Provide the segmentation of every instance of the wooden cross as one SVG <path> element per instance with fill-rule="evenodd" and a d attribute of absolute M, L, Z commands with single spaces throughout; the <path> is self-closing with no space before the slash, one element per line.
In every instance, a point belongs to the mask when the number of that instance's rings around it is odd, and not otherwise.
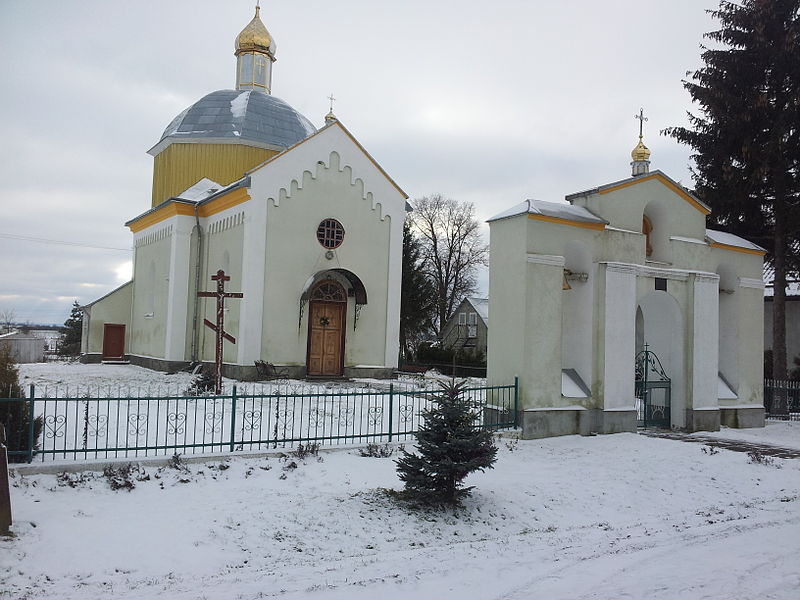
<path fill-rule="evenodd" d="M 207 319 L 204 319 L 204 324 L 211 329 L 216 332 L 215 371 L 215 394 L 220 395 L 222 392 L 222 372 L 223 350 L 223 340 L 226 339 L 235 345 L 236 339 L 224 330 L 224 302 L 225 298 L 243 298 L 243 293 L 233 293 L 225 291 L 225 282 L 231 280 L 221 268 L 211 279 L 217 281 L 217 288 L 216 292 L 198 292 L 198 297 L 215 297 L 217 300 L 217 306 L 216 323 L 213 323 Z"/>
<path fill-rule="evenodd" d="M 643 135 L 643 123 L 644 121 L 648 121 L 648 118 L 643 115 L 643 108 L 640 108 L 640 112 L 639 115 L 634 115 L 634 118 L 640 120 L 640 129 L 639 138 L 642 139 Z"/>

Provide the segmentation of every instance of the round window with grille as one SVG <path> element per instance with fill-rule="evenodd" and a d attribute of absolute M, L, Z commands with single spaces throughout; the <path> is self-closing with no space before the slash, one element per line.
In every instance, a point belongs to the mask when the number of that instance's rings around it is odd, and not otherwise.
<path fill-rule="evenodd" d="M 330 218 L 324 220 L 319 224 L 316 235 L 319 242 L 325 249 L 333 249 L 337 248 L 342 244 L 345 232 L 343 226 L 335 219 Z"/>

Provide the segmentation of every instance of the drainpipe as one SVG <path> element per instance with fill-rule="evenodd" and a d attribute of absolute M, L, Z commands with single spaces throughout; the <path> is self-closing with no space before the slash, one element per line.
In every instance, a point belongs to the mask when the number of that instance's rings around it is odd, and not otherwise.
<path fill-rule="evenodd" d="M 195 203 L 194 207 L 194 211 L 196 222 L 195 228 L 197 232 L 197 251 L 195 269 L 195 295 L 193 305 L 192 334 L 191 357 L 193 362 L 198 362 L 198 329 L 199 307 L 199 296 L 198 296 L 201 273 L 201 267 L 203 251 L 203 237 L 202 230 L 199 219 L 199 203 Z"/>

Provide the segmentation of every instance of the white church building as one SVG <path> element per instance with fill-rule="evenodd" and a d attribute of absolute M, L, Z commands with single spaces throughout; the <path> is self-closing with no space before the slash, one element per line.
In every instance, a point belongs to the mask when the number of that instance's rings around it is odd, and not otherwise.
<path fill-rule="evenodd" d="M 216 334 L 203 323 L 216 320 L 216 300 L 198 297 L 198 292 L 217 288 L 210 277 L 222 269 L 230 278 L 225 288 L 244 297 L 225 300 L 224 329 L 236 342 L 224 341 L 224 373 L 242 378 L 253 374 L 255 361 L 270 362 L 296 376 L 389 376 L 397 366 L 398 352 L 403 221 L 408 207 L 405 194 L 330 111 L 321 130 L 270 91 L 276 47 L 257 10 L 255 16 L 236 39 L 236 90 L 219 90 L 206 95 L 174 118 L 149 153 L 154 157 L 153 194 L 150 208 L 127 222 L 135 241 L 133 280 L 85 307 L 83 353 L 84 361 L 125 361 L 158 369 L 173 370 L 194 361 L 214 361 Z"/>
<path fill-rule="evenodd" d="M 636 431 L 637 424 L 698 430 L 718 430 L 721 424 L 737 427 L 763 426 L 763 249 L 737 236 L 705 228 L 710 208 L 664 173 L 649 170 L 649 153 L 640 134 L 639 142 L 632 154 L 632 177 L 566 196 L 567 204 L 528 200 L 490 219 L 490 308 L 492 319 L 488 349 L 488 382 L 504 383 L 518 375 L 520 388 L 520 417 L 525 438 L 578 433 Z"/>

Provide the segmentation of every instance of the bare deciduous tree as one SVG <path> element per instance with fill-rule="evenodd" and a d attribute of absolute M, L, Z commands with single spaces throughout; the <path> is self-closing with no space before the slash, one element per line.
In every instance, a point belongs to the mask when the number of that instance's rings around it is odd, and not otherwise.
<path fill-rule="evenodd" d="M 12 308 L 7 308 L 0 310 L 0 324 L 2 327 L 4 332 L 10 332 L 15 324 L 16 316 L 15 310 Z"/>
<path fill-rule="evenodd" d="M 483 241 L 472 203 L 456 201 L 437 193 L 416 200 L 411 219 L 420 237 L 424 268 L 436 287 L 436 329 L 438 335 L 460 301 L 476 291 L 476 278 L 478 266 L 488 266 L 488 247 Z"/>

